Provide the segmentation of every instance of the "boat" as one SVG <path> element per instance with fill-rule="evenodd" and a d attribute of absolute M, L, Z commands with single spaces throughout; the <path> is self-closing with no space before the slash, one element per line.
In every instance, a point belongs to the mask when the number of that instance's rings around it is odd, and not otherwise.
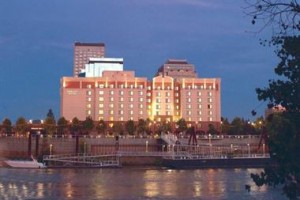
<path fill-rule="evenodd" d="M 221 158 L 200 158 L 178 157 L 172 158 L 168 157 L 170 158 L 163 158 L 162 162 L 163 166 L 176 169 L 195 169 L 200 168 L 198 169 L 205 168 L 262 168 L 268 165 L 268 164 L 272 164 L 270 157 L 247 157 L 229 158 L 225 157 Z"/>
<path fill-rule="evenodd" d="M 31 160 L 7 160 L 3 162 L 10 167 L 15 168 L 45 168 L 46 166 L 42 163 L 38 162 L 37 160 L 32 157 L 31 156 Z"/>

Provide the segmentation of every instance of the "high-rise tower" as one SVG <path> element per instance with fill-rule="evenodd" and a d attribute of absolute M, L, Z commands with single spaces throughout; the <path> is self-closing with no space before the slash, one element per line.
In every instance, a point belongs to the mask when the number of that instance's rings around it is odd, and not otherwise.
<path fill-rule="evenodd" d="M 74 45 L 74 66 L 73 73 L 76 78 L 81 71 L 81 70 L 85 68 L 85 63 L 86 65 L 89 61 L 89 58 L 103 58 L 105 55 L 105 44 L 103 43 L 86 43 L 76 42 Z"/>

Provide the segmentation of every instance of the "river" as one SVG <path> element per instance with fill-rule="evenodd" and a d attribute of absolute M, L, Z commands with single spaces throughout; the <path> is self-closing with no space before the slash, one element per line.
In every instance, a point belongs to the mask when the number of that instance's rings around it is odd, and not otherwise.
<path fill-rule="evenodd" d="M 176 200 L 182 199 L 186 200 L 191 199 L 216 199 L 252 200 L 256 199 L 271 200 L 276 200 L 287 199 L 281 193 L 280 188 L 266 187 L 256 187 L 250 177 L 250 173 L 262 171 L 257 169 L 216 169 L 182 170 L 175 170 L 160 168 L 136 167 L 123 167 L 125 168 L 103 169 L 22 169 L 0 168 L 0 200 L 21 200 L 25 199 L 30 200 L 43 200 L 58 200 L 62 199 L 91 200 L 103 199 L 108 200 L 129 200 L 133 199 L 142 200 Z M 245 191 L 245 184 L 249 184 L 252 186 L 250 192 Z"/>

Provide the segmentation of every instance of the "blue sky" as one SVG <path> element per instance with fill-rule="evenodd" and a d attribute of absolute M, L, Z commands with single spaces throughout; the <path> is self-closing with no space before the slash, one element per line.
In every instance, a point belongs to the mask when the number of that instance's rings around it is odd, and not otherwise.
<path fill-rule="evenodd" d="M 13 122 L 20 116 L 30 119 L 44 119 L 50 107 L 54 112 L 55 116 L 59 118 L 60 100 L 59 90 L 60 84 L 60 78 L 64 76 L 72 76 L 73 62 L 73 45 L 75 41 L 86 42 L 104 42 L 106 46 L 106 56 L 111 57 L 124 57 L 125 69 L 136 71 L 136 75 L 151 79 L 159 67 L 169 58 L 186 59 L 197 67 L 197 72 L 200 77 L 217 77 L 222 79 L 222 116 L 232 119 L 237 116 L 247 119 L 253 119 L 250 113 L 256 106 L 259 115 L 263 114 L 265 104 L 261 105 L 256 96 L 255 88 L 266 86 L 269 79 L 274 77 L 273 69 L 277 62 L 273 49 L 259 45 L 259 38 L 268 39 L 271 35 L 266 31 L 255 33 L 259 28 L 251 25 L 251 19 L 244 14 L 245 1 L 227 0 L 92 0 L 11 0 L 0 2 L 0 120 L 6 117 L 10 118 Z"/>

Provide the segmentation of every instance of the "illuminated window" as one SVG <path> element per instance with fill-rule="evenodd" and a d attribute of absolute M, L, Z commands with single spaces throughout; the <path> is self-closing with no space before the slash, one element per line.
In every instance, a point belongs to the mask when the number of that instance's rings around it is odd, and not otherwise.
<path fill-rule="evenodd" d="M 139 95 L 143 95 L 143 91 L 139 91 Z"/>
<path fill-rule="evenodd" d="M 90 97 L 86 100 L 90 102 L 92 101 L 92 98 Z"/>
<path fill-rule="evenodd" d="M 138 101 L 143 102 L 143 98 L 142 97 L 138 99 L 140 100 Z"/>
<path fill-rule="evenodd" d="M 110 95 L 113 95 L 114 93 L 115 92 L 111 90 L 110 93 Z"/>
<path fill-rule="evenodd" d="M 114 98 L 112 97 L 110 97 L 110 101 L 114 101 Z"/>
<path fill-rule="evenodd" d="M 131 91 L 128 93 L 132 96 L 133 95 L 133 91 Z"/>
<path fill-rule="evenodd" d="M 99 90 L 99 95 L 103 95 L 104 93 L 104 91 L 102 89 L 100 92 Z"/>
<path fill-rule="evenodd" d="M 124 93 L 124 91 L 119 91 L 119 95 L 120 93 L 121 97 Z"/>
<path fill-rule="evenodd" d="M 134 100 L 132 96 L 129 100 L 130 102 L 134 102 L 132 101 Z"/>
<path fill-rule="evenodd" d="M 123 96 L 122 98 L 121 96 L 120 101 L 123 102 L 124 100 Z"/>
<path fill-rule="evenodd" d="M 104 106 L 104 104 L 99 104 L 99 108 L 103 108 Z"/>
<path fill-rule="evenodd" d="M 129 107 L 132 108 L 133 108 L 133 104 L 130 104 Z"/>
<path fill-rule="evenodd" d="M 87 108 L 91 108 L 91 104 L 87 104 Z"/>
<path fill-rule="evenodd" d="M 99 114 L 102 114 L 100 115 L 104 114 L 104 111 L 103 110 L 99 110 Z"/>
<path fill-rule="evenodd" d="M 114 104 L 109 104 L 109 107 L 112 108 L 114 107 Z"/>
<path fill-rule="evenodd" d="M 102 102 L 104 101 L 104 98 L 103 97 L 99 97 L 99 101 Z"/>

